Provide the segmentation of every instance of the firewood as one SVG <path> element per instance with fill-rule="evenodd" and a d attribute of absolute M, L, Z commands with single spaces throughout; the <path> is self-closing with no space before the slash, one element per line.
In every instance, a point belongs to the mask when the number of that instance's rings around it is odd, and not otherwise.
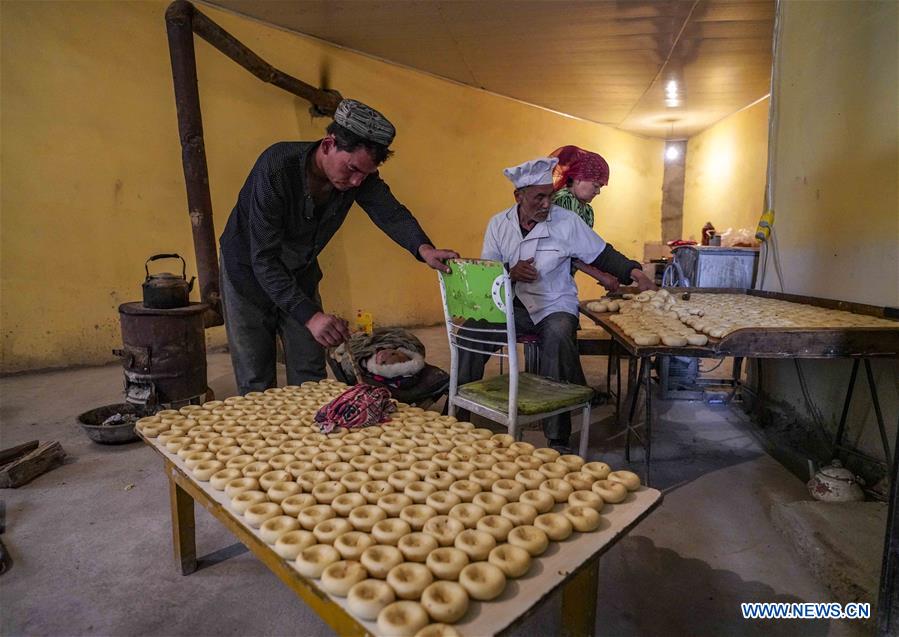
<path fill-rule="evenodd" d="M 27 483 L 42 474 L 62 464 L 66 454 L 61 445 L 58 441 L 49 441 L 41 444 L 35 449 L 23 456 L 0 467 L 0 488 L 16 488 Z"/>

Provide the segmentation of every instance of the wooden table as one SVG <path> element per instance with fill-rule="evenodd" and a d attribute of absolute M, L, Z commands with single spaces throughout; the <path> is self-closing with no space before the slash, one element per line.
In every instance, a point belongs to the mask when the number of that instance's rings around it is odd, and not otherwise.
<path fill-rule="evenodd" d="M 586 534 L 575 533 L 565 542 L 551 542 L 548 550 L 534 561 L 528 575 L 509 582 L 503 594 L 491 602 L 472 602 L 466 615 L 454 625 L 461 635 L 479 636 L 505 634 L 517 627 L 557 590 L 562 588 L 562 626 L 566 635 L 594 635 L 599 558 L 663 501 L 658 490 L 642 487 L 621 504 L 605 506 L 602 512 L 603 523 L 598 531 Z M 244 524 L 240 515 L 232 510 L 224 493 L 214 490 L 206 483 L 195 481 L 182 460 L 151 439 L 143 440 L 162 457 L 169 483 L 174 553 L 182 574 L 188 575 L 196 570 L 198 559 L 195 541 L 194 502 L 199 503 L 226 527 L 264 564 L 339 635 L 378 635 L 376 623 L 355 618 L 347 610 L 346 599 L 332 596 L 319 588 L 316 582 L 300 575 L 293 565 L 276 554 L 261 538 L 256 530 Z"/>

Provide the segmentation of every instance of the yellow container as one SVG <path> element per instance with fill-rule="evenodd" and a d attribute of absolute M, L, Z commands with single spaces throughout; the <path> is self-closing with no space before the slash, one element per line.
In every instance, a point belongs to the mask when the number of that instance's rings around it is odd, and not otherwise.
<path fill-rule="evenodd" d="M 371 334 L 373 330 L 373 319 L 372 314 L 368 312 L 363 312 L 360 308 L 357 312 L 355 322 L 356 330 L 366 332 L 367 334 Z"/>

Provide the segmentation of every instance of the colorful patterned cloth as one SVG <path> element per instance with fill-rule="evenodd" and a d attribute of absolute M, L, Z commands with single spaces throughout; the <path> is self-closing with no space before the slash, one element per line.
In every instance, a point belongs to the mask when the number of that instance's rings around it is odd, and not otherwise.
<path fill-rule="evenodd" d="M 384 388 L 361 384 L 352 387 L 329 403 L 323 406 L 315 415 L 315 421 L 319 426 L 322 433 L 329 433 L 339 426 L 349 429 L 373 425 L 388 420 L 388 415 L 397 409 L 391 398 L 390 390 Z"/>
<path fill-rule="evenodd" d="M 577 199 L 569 189 L 566 187 L 555 192 L 553 195 L 552 203 L 575 213 L 582 218 L 587 225 L 592 228 L 594 225 L 594 212 L 592 206 L 588 203 L 583 202 Z"/>

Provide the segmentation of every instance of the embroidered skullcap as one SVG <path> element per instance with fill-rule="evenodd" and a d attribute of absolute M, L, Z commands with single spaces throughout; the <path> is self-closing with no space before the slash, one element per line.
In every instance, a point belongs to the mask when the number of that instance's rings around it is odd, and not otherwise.
<path fill-rule="evenodd" d="M 343 99 L 337 107 L 334 117 L 335 122 L 354 133 L 368 140 L 384 146 L 390 146 L 395 136 L 395 128 L 391 122 L 378 111 L 358 101 L 351 99 Z"/>
<path fill-rule="evenodd" d="M 554 158 L 543 157 L 525 162 L 517 166 L 504 169 L 503 174 L 515 185 L 516 189 L 537 185 L 551 185 L 553 181 L 552 173 L 554 168 L 558 162 L 558 159 Z"/>

